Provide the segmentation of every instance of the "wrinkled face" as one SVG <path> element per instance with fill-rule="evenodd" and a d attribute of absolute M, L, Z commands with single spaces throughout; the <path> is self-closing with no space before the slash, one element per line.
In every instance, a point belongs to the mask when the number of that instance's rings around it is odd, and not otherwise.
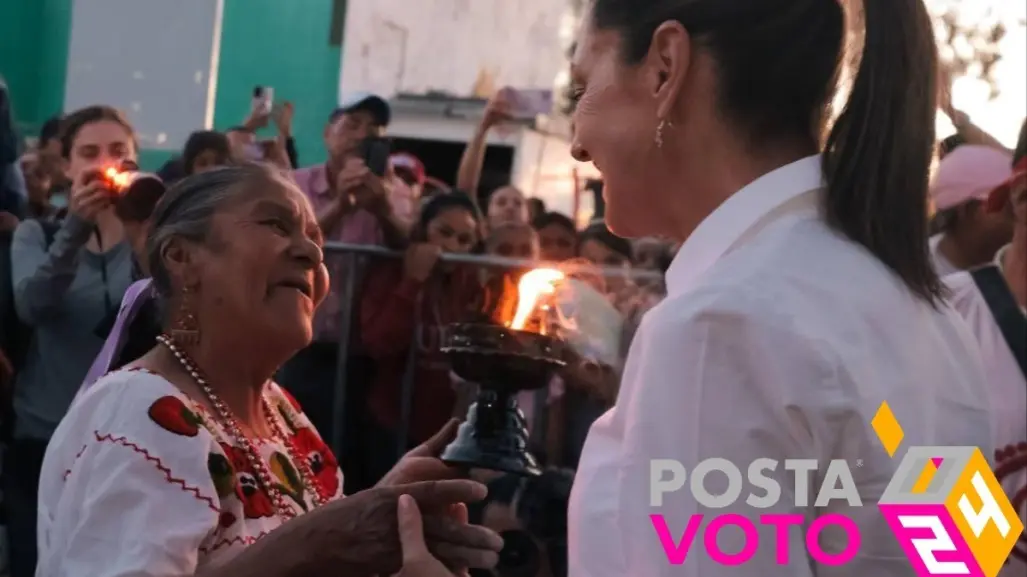
<path fill-rule="evenodd" d="M 380 135 L 381 129 L 376 123 L 374 115 L 370 111 L 358 109 L 342 114 L 326 127 L 324 135 L 325 145 L 330 157 L 336 159 L 343 159 L 355 153 L 361 141 L 369 137 Z"/>
<path fill-rule="evenodd" d="M 571 231 L 559 225 L 551 224 L 538 230 L 538 234 L 542 259 L 549 261 L 559 262 L 571 259 L 576 256 L 576 235 Z"/>
<path fill-rule="evenodd" d="M 329 284 L 322 252 L 323 239 L 312 210 L 304 195 L 293 184 L 280 180 L 250 186 L 238 201 L 228 203 L 213 219 L 208 242 L 203 245 L 184 244 L 178 250 L 165 250 L 165 261 L 177 286 L 192 286 L 196 294 L 196 318 L 201 327 L 216 326 L 240 335 L 240 341 L 252 340 L 252 335 L 259 335 L 269 349 L 293 354 L 312 340 L 312 321 L 315 309 L 324 300 Z"/>
<path fill-rule="evenodd" d="M 463 208 L 454 207 L 442 211 L 433 220 L 428 223 L 426 231 L 427 242 L 440 247 L 444 252 L 453 253 L 469 253 L 478 241 L 478 229 L 477 222 L 472 214 Z"/>
<path fill-rule="evenodd" d="M 487 214 L 490 228 L 513 224 L 520 225 L 528 222 L 528 208 L 524 196 L 515 187 L 507 186 L 494 191 L 489 200 Z"/>
<path fill-rule="evenodd" d="M 527 226 L 508 226 L 493 230 L 489 235 L 488 244 L 489 254 L 510 258 L 537 260 L 540 256 L 540 248 L 538 236 L 533 229 Z"/>
<path fill-rule="evenodd" d="M 674 217 L 667 212 L 666 184 L 675 180 L 670 171 L 679 171 L 683 159 L 668 142 L 681 132 L 678 119 L 670 116 L 676 109 L 688 69 L 689 44 L 687 32 L 676 22 L 664 22 L 654 32 L 649 51 L 638 64 L 627 63 L 622 52 L 621 36 L 617 31 L 596 29 L 591 14 L 586 14 L 572 60 L 571 81 L 576 108 L 572 120 L 574 128 L 572 153 L 579 162 L 592 162 L 601 173 L 604 181 L 603 197 L 607 205 L 605 216 L 608 227 L 619 236 L 628 238 L 667 233 Z M 661 121 L 670 121 L 660 129 Z"/>
<path fill-rule="evenodd" d="M 190 174 L 198 174 L 224 165 L 228 159 L 224 158 L 220 152 L 214 149 L 206 149 L 196 156 L 190 169 Z"/>
<path fill-rule="evenodd" d="M 117 122 L 104 120 L 83 125 L 74 138 L 66 168 L 66 176 L 75 183 L 86 170 L 99 170 L 111 166 L 120 166 L 124 160 L 136 162 L 136 152 L 131 135 L 127 129 Z"/>

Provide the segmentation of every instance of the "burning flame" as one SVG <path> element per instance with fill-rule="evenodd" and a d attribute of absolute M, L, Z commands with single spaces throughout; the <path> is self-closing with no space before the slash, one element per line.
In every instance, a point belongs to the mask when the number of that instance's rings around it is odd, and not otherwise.
<path fill-rule="evenodd" d="M 104 173 L 106 178 L 111 185 L 119 191 L 124 189 L 129 185 L 131 178 L 130 172 L 121 172 L 113 167 L 108 167 Z"/>
<path fill-rule="evenodd" d="M 538 268 L 523 275 L 518 284 L 518 299 L 516 311 L 508 328 L 522 331 L 543 296 L 555 294 L 556 290 L 556 283 L 564 279 L 566 274 L 558 270 L 547 268 Z"/>

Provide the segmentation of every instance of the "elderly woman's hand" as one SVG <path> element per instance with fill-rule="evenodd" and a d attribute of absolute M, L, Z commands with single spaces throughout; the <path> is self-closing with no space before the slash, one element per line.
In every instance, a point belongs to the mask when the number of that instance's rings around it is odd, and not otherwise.
<path fill-rule="evenodd" d="M 378 486 L 391 486 L 422 481 L 453 479 L 463 476 L 461 470 L 447 465 L 440 460 L 439 456 L 444 449 L 456 436 L 460 421 L 456 418 L 452 419 L 429 440 L 405 454 L 395 466 L 379 481 Z"/>
<path fill-rule="evenodd" d="M 285 570 L 284 574 L 392 575 L 401 570 L 403 558 L 397 524 L 397 506 L 401 494 L 414 498 L 423 517 L 424 539 L 431 554 L 450 568 L 489 568 L 497 562 L 503 539 L 486 528 L 467 524 L 465 519 L 454 518 L 452 512 L 463 503 L 480 501 L 488 493 L 484 485 L 468 480 L 451 480 L 373 488 L 333 502 L 290 521 L 248 548 L 232 566 L 243 574 L 250 568 L 272 568 Z"/>

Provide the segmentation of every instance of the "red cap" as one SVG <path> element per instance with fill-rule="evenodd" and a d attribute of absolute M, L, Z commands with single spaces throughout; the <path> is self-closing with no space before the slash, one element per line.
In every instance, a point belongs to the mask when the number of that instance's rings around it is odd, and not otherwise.
<path fill-rule="evenodd" d="M 425 184 L 426 172 L 423 163 L 414 155 L 407 153 L 398 153 L 391 156 L 390 160 L 394 169 L 407 171 L 413 176 L 417 184 Z"/>

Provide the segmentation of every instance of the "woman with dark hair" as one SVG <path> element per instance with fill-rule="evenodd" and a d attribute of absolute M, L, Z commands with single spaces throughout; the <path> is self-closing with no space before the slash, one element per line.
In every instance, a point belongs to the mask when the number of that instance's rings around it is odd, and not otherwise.
<path fill-rule="evenodd" d="M 930 18 L 922 0 L 867 0 L 862 3 L 863 51 L 847 103 L 828 133 L 827 125 L 843 58 L 846 2 L 831 0 L 652 0 L 595 0 L 583 22 L 571 73 L 575 99 L 573 155 L 603 171 L 606 223 L 621 237 L 659 236 L 684 242 L 667 273 L 668 297 L 646 315 L 631 345 L 615 407 L 594 422 L 586 441 L 570 506 L 570 574 L 576 577 L 862 576 L 889 577 L 911 575 L 910 561 L 875 504 L 900 464 L 882 446 L 869 424 L 885 400 L 903 428 L 905 445 L 981 447 L 987 455 L 993 443 L 980 356 L 956 314 L 944 304 L 942 284 L 931 263 L 927 243 L 927 180 L 934 147 L 936 51 Z M 731 493 L 715 504 L 698 490 L 652 491 L 651 465 L 656 458 L 677 461 L 690 476 L 699 464 L 715 457 L 742 489 L 746 470 L 758 459 L 772 459 L 777 468 L 762 471 L 770 500 Z M 861 532 L 862 544 L 846 564 L 828 567 L 806 554 L 799 527 L 784 531 L 759 521 L 764 514 L 789 515 L 808 523 L 835 512 L 849 516 Z M 779 464 L 787 459 L 811 459 L 822 468 L 835 459 L 850 465 L 863 508 L 837 499 L 814 501 Z M 695 515 L 725 515 L 751 523 L 744 532 L 724 530 L 705 543 L 745 561 L 740 567 L 720 564 L 696 538 L 684 557 L 674 543 Z M 833 555 L 846 549 L 846 535 L 831 528 L 820 534 L 819 544 Z M 674 537 L 656 538 L 648 513 L 659 513 Z M 711 493 L 725 494 L 718 476 Z"/>
<path fill-rule="evenodd" d="M 375 441 L 363 443 L 366 449 L 365 468 L 373 480 L 384 474 L 400 454 L 400 448 L 422 443 L 454 416 L 457 398 L 447 361 L 437 353 L 439 327 L 466 319 L 481 309 L 481 285 L 474 267 L 437 264 L 442 253 L 468 253 L 480 250 L 481 222 L 476 206 L 466 194 L 455 192 L 434 197 L 426 203 L 411 233 L 411 244 L 402 262 L 382 261 L 368 271 L 359 307 L 359 334 L 363 351 L 376 362 L 375 376 L 368 393 L 369 428 Z M 407 439 L 402 439 L 402 395 L 406 365 L 415 363 Z"/>
<path fill-rule="evenodd" d="M 15 309 L 21 322 L 32 330 L 14 388 L 14 431 L 4 473 L 14 577 L 33 575 L 35 559 L 36 494 L 44 452 L 51 436 L 66 413 L 88 369 L 104 343 L 103 322 L 116 312 L 124 293 L 134 279 L 132 239 L 116 201 L 117 194 L 102 176 L 102 170 L 136 160 L 137 152 L 135 134 L 125 117 L 113 108 L 94 105 L 65 116 L 60 145 L 67 175 L 72 182 L 67 216 L 59 223 L 31 220 L 20 223 L 12 241 L 12 279 Z"/>
<path fill-rule="evenodd" d="M 532 225 L 538 233 L 542 259 L 553 262 L 559 262 L 571 259 L 576 255 L 577 247 L 577 231 L 573 221 L 565 215 L 555 212 L 545 212 L 533 221 Z"/>
<path fill-rule="evenodd" d="M 413 560 L 399 546 L 396 509 L 402 494 L 410 495 L 424 507 L 424 528 L 433 551 L 455 568 L 493 563 L 499 541 L 487 531 L 449 518 L 457 502 L 484 498 L 484 489 L 469 481 L 412 482 L 425 478 L 444 479 L 450 470 L 434 457 L 455 429 L 452 425 L 405 459 L 375 488 L 342 498 L 342 474 L 333 455 L 296 401 L 271 379 L 278 366 L 311 341 L 313 314 L 329 289 L 320 230 L 309 202 L 285 174 L 263 165 L 243 165 L 207 172 L 183 180 L 163 197 L 155 211 L 146 249 L 154 290 L 163 314 L 157 345 L 125 368 L 106 374 L 77 400 L 52 437 L 39 481 L 39 577 L 119 577 L 136 574 L 157 577 L 259 575 L 263 577 L 334 574 L 364 576 L 396 573 L 411 577 L 449 577 L 444 571 L 415 571 L 400 566 Z"/>
<path fill-rule="evenodd" d="M 183 149 L 182 161 L 186 176 L 212 169 L 227 164 L 231 157 L 231 148 L 228 137 L 224 134 L 216 131 L 197 131 L 190 134 Z"/>

